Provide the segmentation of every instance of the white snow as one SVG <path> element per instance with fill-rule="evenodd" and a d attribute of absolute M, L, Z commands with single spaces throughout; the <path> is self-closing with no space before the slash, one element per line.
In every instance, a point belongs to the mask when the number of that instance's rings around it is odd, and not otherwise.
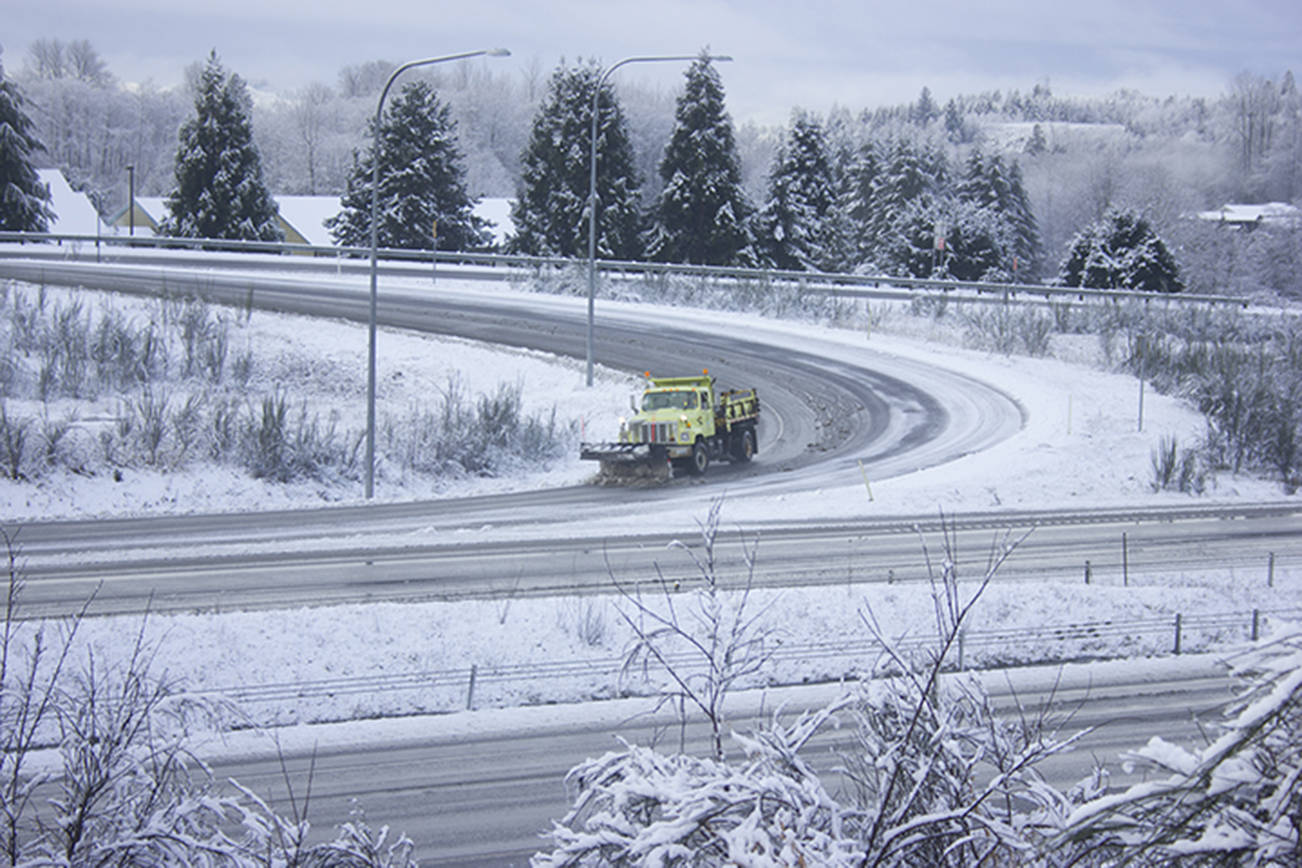
<path fill-rule="evenodd" d="M 488 221 L 494 244 L 499 246 L 505 243 L 506 239 L 514 230 L 514 226 L 511 216 L 511 210 L 515 200 L 508 198 L 485 197 L 479 200 L 472 209 L 475 215 Z"/>
<path fill-rule="evenodd" d="M 49 186 L 51 197 L 51 209 L 55 215 L 49 226 L 50 233 L 93 236 L 105 230 L 88 195 L 73 190 L 60 169 L 39 169 L 38 175 L 41 182 Z"/>
<path fill-rule="evenodd" d="M 280 195 L 274 197 L 283 228 L 291 229 L 303 237 L 301 241 L 287 237 L 287 241 L 293 241 L 319 246 L 328 246 L 335 243 L 324 225 L 325 220 L 338 214 L 342 208 L 341 199 L 336 196 Z"/>
<path fill-rule="evenodd" d="M 1143 431 L 1137 430 L 1138 382 L 1079 363 L 1000 356 L 958 348 L 948 327 L 895 313 L 870 334 L 711 311 L 705 321 L 743 331 L 751 337 L 863 364 L 885 356 L 953 370 L 990 384 L 1016 398 L 1027 416 L 1022 430 L 985 451 L 936 467 L 869 482 L 872 495 L 856 470 L 814 492 L 755 493 L 726 501 L 729 526 L 765 519 L 874 516 L 988 509 L 1202 502 L 1283 497 L 1278 486 L 1258 479 L 1221 477 L 1207 498 L 1152 493 L 1148 484 L 1150 453 L 1162 433 L 1191 438 L 1203 429 L 1198 415 L 1175 399 L 1147 393 Z M 550 599 L 327 607 L 277 612 L 154 616 L 150 629 L 171 674 L 199 690 L 344 677 L 361 678 L 412 672 L 453 672 L 448 687 L 258 705 L 249 709 L 257 719 L 281 722 L 452 709 L 465 699 L 460 674 L 472 666 L 566 660 L 592 662 L 592 670 L 565 678 L 484 684 L 482 704 L 571 701 L 612 694 L 610 665 L 626 639 L 610 599 L 584 601 Z M 601 371 L 599 389 L 583 389 L 581 362 L 386 329 L 380 339 L 380 400 L 390 408 L 436 394 L 450 376 L 460 376 L 472 394 L 519 378 L 531 409 L 554 404 L 581 421 L 590 439 L 606 437 L 635 387 L 630 375 Z M 36 485 L 0 484 L 6 522 L 66 516 L 241 510 L 361 500 L 359 485 L 264 484 L 232 471 L 199 466 L 167 475 L 133 470 L 124 483 L 70 474 L 52 476 Z M 993 587 L 977 611 L 978 625 L 1014 627 L 1187 613 L 1214 613 L 1302 605 L 1297 578 L 1284 570 L 1270 595 L 1232 575 L 1155 575 L 1124 588 L 1028 582 Z M 366 331 L 346 323 L 257 313 L 236 339 L 266 356 L 270 379 L 314 400 L 313 406 L 361 416 Z M 787 623 L 800 624 L 798 639 L 863 637 L 857 613 L 864 601 L 899 630 L 925 630 L 934 622 L 929 593 L 894 586 L 859 588 L 782 593 L 780 608 Z M 386 499 L 420 498 L 579 482 L 592 471 L 572 456 L 547 473 L 438 486 L 388 475 L 378 489 Z M 441 277 L 437 292 L 510 295 L 518 306 L 578 306 L 583 300 L 519 293 L 510 289 Z M 105 618 L 89 622 L 81 637 L 112 659 L 134 635 L 133 620 Z M 680 528 L 689 533 L 710 500 L 728 492 L 706 485 L 685 496 Z M 643 516 L 626 511 L 584 530 L 595 533 L 642 530 Z M 602 302 L 601 311 L 653 323 L 661 313 L 649 305 Z M 591 606 L 608 629 L 594 646 L 580 639 L 581 606 Z M 833 674 L 796 660 L 771 673 L 787 682 Z M 1046 647 L 1030 638 L 1006 651 L 1013 659 L 1034 660 Z M 1058 350 L 1072 359 L 1091 357 L 1095 347 L 1065 340 Z M 513 535 L 509 527 L 472 532 L 476 540 Z M 1161 653 L 1140 643 L 1124 646 L 1127 653 Z M 432 292 L 414 280 L 409 291 Z"/>

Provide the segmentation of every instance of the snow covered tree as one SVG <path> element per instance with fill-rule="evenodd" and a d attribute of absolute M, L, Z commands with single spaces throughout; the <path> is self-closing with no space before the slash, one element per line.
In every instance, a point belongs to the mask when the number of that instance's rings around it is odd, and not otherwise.
<path fill-rule="evenodd" d="M 1059 279 L 1064 285 L 1093 288 L 1132 289 L 1153 292 L 1179 292 L 1184 288 L 1174 256 L 1146 219 L 1133 211 L 1111 209 L 1099 220 L 1080 231 L 1070 245 L 1067 257 L 1060 266 Z"/>
<path fill-rule="evenodd" d="M 50 195 L 48 187 L 41 183 L 32 162 L 33 155 L 44 148 L 33 134 L 31 121 L 24 110 L 24 99 L 15 84 L 4 75 L 3 65 L 0 65 L 0 230 L 43 232 L 48 230 L 48 220 L 54 216 L 49 206 Z"/>
<path fill-rule="evenodd" d="M 1008 236 L 1011 242 L 1007 247 L 1005 260 L 999 266 L 1010 274 L 1010 279 L 1029 279 L 1036 274 L 1039 262 L 1039 242 L 1038 231 L 1022 181 L 1021 173 L 1017 164 L 1006 165 L 1000 155 L 986 156 L 978 149 L 974 149 L 969 156 L 964 175 L 956 190 L 958 198 L 988 211 L 990 219 L 1006 225 L 999 233 Z"/>
<path fill-rule="evenodd" d="M 757 243 L 767 262 L 782 270 L 831 270 L 836 267 L 835 230 L 829 219 L 836 202 L 836 182 L 822 128 L 817 122 L 802 114 L 795 118 L 787 138 L 779 150 L 769 176 L 769 198 L 758 216 Z"/>
<path fill-rule="evenodd" d="M 250 119 L 252 105 L 244 83 L 238 75 L 226 73 L 213 50 L 200 74 L 194 105 L 196 115 L 181 126 L 174 168 L 175 185 L 168 199 L 169 215 L 162 227 L 162 234 L 181 237 L 273 241 L 282 240 L 283 234 L 277 222 L 278 207 L 265 186 L 259 152 L 253 141 Z"/>
<path fill-rule="evenodd" d="M 1226 723 L 1213 724 L 1215 739 L 1191 752 L 1157 736 L 1125 758 L 1151 776 L 1124 791 L 1086 802 L 1070 814 L 1065 827 L 1052 846 L 1096 853 L 1101 864 L 1206 865 L 1302 865 L 1302 633 L 1292 626 L 1239 658 L 1235 667 L 1246 686 L 1227 710 Z"/>
<path fill-rule="evenodd" d="M 381 123 L 379 139 L 379 187 L 377 199 L 377 240 L 380 247 L 410 249 L 436 249 L 458 251 L 482 248 L 489 244 L 485 221 L 472 213 L 473 202 L 466 190 L 464 168 L 448 106 L 440 101 L 432 86 L 419 79 L 405 85 L 390 104 Z M 370 147 L 363 156 L 355 157 L 340 213 L 325 222 L 335 241 L 343 245 L 370 246 L 371 182 L 377 156 Z M 374 118 L 368 134 L 374 139 Z"/>
<path fill-rule="evenodd" d="M 921 91 L 918 100 L 910 108 L 910 121 L 917 126 L 925 127 L 941 115 L 928 87 L 924 86 Z"/>
<path fill-rule="evenodd" d="M 593 96 L 601 71 L 595 62 L 568 69 L 562 64 L 552 75 L 546 95 L 534 119 L 531 136 L 522 158 L 520 193 L 511 213 L 515 231 L 508 243 L 512 251 L 534 255 L 586 257 L 589 231 L 587 206 L 591 183 L 591 133 Z M 641 259 L 640 185 L 626 119 L 610 83 L 606 81 L 598 98 L 597 179 L 597 250 L 600 257 L 628 260 Z"/>
<path fill-rule="evenodd" d="M 704 52 L 686 71 L 686 86 L 676 105 L 675 127 L 659 169 L 664 187 L 655 204 L 647 246 L 648 256 L 659 261 L 699 264 L 752 266 L 758 263 L 751 226 L 754 210 L 745 194 L 732 123 L 724 108 L 724 94 L 720 77 Z"/>
<path fill-rule="evenodd" d="M 877 166 L 870 178 L 859 181 L 861 186 L 866 181 L 869 186 L 867 193 L 856 205 L 856 213 L 863 214 L 860 242 L 860 264 L 871 268 L 888 269 L 900 265 L 891 253 L 902 232 L 901 222 L 915 215 L 918 206 L 909 207 L 929 194 L 935 201 L 944 197 L 948 174 L 944 153 L 938 149 L 901 137 L 885 148 L 878 147 L 876 156 Z"/>
<path fill-rule="evenodd" d="M 953 280 L 1006 282 L 1012 279 L 1005 266 L 1011 259 L 1012 235 L 1009 225 L 993 210 L 956 197 L 925 193 L 906 204 L 885 247 L 882 262 L 890 273 L 906 277 L 928 277 Z"/>

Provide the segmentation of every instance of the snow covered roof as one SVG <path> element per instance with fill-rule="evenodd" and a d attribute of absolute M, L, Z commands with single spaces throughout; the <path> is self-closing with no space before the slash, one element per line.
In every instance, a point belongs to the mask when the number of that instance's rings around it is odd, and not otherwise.
<path fill-rule="evenodd" d="M 1279 201 L 1261 204 L 1227 204 L 1216 210 L 1204 211 L 1197 214 L 1200 219 L 1240 226 L 1252 226 L 1264 224 L 1302 225 L 1302 209 Z"/>
<path fill-rule="evenodd" d="M 49 187 L 51 195 L 51 209 L 55 215 L 50 224 L 49 231 L 57 234 L 95 235 L 100 225 L 97 212 L 89 197 L 72 189 L 61 170 L 57 169 L 37 169 L 40 181 Z"/>
<path fill-rule="evenodd" d="M 287 242 L 324 246 L 331 245 L 335 242 L 323 225 L 324 220 L 339 213 L 343 206 L 339 196 L 281 195 L 274 198 L 279 208 L 281 226 L 285 233 Z M 509 214 L 515 200 L 507 198 L 484 198 L 474 206 L 473 213 L 489 222 L 494 243 L 500 245 L 514 228 Z M 157 226 L 168 214 L 167 201 L 164 197 L 138 197 L 136 198 L 135 233 L 142 236 L 153 236 Z M 120 232 L 128 231 L 129 217 L 125 208 L 109 221 Z"/>
<path fill-rule="evenodd" d="M 483 198 L 473 207 L 473 213 L 489 222 L 494 244 L 499 246 L 505 243 L 507 235 L 513 232 L 514 228 L 510 212 L 515 200 L 508 198 Z"/>
<path fill-rule="evenodd" d="M 323 221 L 338 214 L 343 207 L 339 196 L 329 196 L 286 195 L 274 197 L 278 207 L 286 242 L 324 246 L 334 244 L 333 239 L 323 225 Z"/>

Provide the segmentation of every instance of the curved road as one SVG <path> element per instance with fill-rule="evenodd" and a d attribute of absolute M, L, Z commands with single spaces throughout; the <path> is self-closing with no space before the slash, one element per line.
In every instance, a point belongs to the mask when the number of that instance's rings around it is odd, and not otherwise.
<path fill-rule="evenodd" d="M 749 465 L 716 465 L 703 486 L 684 479 L 655 489 L 598 488 L 592 486 L 425 503 L 386 504 L 235 515 L 203 515 L 114 520 L 38 522 L 23 526 L 20 540 L 36 580 L 28 588 L 29 611 L 67 609 L 84 597 L 91 574 L 105 580 L 96 611 L 137 609 L 152 592 L 156 608 L 203 606 L 193 595 L 210 569 L 221 567 L 221 549 L 254 552 L 261 542 L 283 559 L 285 550 L 300 549 L 295 562 L 308 573 L 324 559 L 339 558 L 342 539 L 349 558 L 368 546 L 367 537 L 435 528 L 443 532 L 491 526 L 533 539 L 579 536 L 613 516 L 645 515 L 648 509 L 679 517 L 704 515 L 710 499 L 726 489 L 730 499 L 816 488 L 857 473 L 860 460 L 876 480 L 939 463 L 986 447 L 1018 431 L 1022 410 L 1009 396 L 963 375 L 857 348 L 795 340 L 776 327 L 768 333 L 734 334 L 685 322 L 659 322 L 607 303 L 600 312 L 595 351 L 597 362 L 630 371 L 708 367 L 724 387 L 757 386 L 766 407 L 759 431 L 760 459 Z M 303 279 L 290 276 L 151 267 L 0 260 L 0 277 L 144 293 L 194 293 L 215 300 L 308 314 L 365 319 L 367 289 L 360 279 Z M 383 286 L 379 323 L 574 356 L 582 352 L 585 308 L 579 299 L 519 294 L 488 297 L 473 291 Z M 382 560 L 371 559 L 365 574 L 348 581 L 355 590 L 363 580 L 383 594 L 396 577 Z M 282 587 L 283 561 L 248 583 L 251 604 L 275 604 L 259 597 L 257 585 Z M 281 599 L 286 603 L 319 598 L 311 586 L 299 583 Z M 112 563 L 126 560 L 134 572 L 119 583 Z M 241 605 L 240 595 L 224 585 L 223 606 Z M 401 576 L 401 594 L 415 593 L 408 576 Z"/>

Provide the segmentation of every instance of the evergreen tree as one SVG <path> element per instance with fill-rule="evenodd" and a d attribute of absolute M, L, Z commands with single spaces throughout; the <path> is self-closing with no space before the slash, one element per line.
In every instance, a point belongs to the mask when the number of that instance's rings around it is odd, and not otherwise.
<path fill-rule="evenodd" d="M 875 248 L 871 233 L 875 212 L 873 195 L 882 169 L 882 159 L 878 143 L 870 138 L 856 151 L 843 176 L 841 196 L 842 210 L 847 217 L 849 238 L 846 248 L 850 261 L 842 264 L 848 271 L 861 264 L 871 262 Z"/>
<path fill-rule="evenodd" d="M 32 155 L 45 149 L 32 133 L 32 123 L 24 110 L 24 100 L 16 85 L 4 75 L 3 65 L 0 65 L 0 231 L 44 232 L 48 230 L 49 221 L 54 215 L 49 206 L 50 194 L 48 187 L 41 183 L 32 162 Z"/>
<path fill-rule="evenodd" d="M 969 156 L 964 175 L 956 190 L 958 198 L 988 211 L 988 218 L 1005 223 L 1005 228 L 998 230 L 996 234 L 1012 238 L 1007 250 L 1007 260 L 1000 267 L 1019 280 L 1031 280 L 1038 270 L 1039 244 L 1038 231 L 1021 178 L 1020 168 L 1014 162 L 1010 168 L 998 155 L 987 157 L 975 148 Z"/>
<path fill-rule="evenodd" d="M 1179 292 L 1184 288 L 1175 259 L 1165 244 L 1144 218 L 1132 211 L 1114 209 L 1078 233 L 1070 246 L 1068 255 L 1060 267 L 1060 282 L 1068 286 L 1113 289 L 1131 289 L 1154 292 Z"/>
<path fill-rule="evenodd" d="M 548 256 L 587 257 L 589 230 L 587 205 L 591 180 L 591 132 L 593 95 L 601 72 L 595 62 L 574 68 L 558 67 L 550 81 L 546 95 L 534 119 L 530 139 L 523 156 L 520 191 L 512 212 L 515 231 L 508 244 L 514 252 Z M 600 257 L 628 260 L 641 259 L 639 180 L 625 117 L 610 82 L 605 82 L 598 99 L 597 180 L 598 207 L 597 226 L 597 249 Z"/>
<path fill-rule="evenodd" d="M 889 273 L 906 277 L 925 277 L 965 281 L 1006 282 L 1011 278 L 1006 269 L 1012 237 L 1009 225 L 993 210 L 954 196 L 928 192 L 906 204 L 886 245 L 882 264 Z"/>
<path fill-rule="evenodd" d="M 948 170 L 944 153 L 935 147 L 921 145 L 906 138 L 898 138 L 889 147 L 880 169 L 873 178 L 861 253 L 862 263 L 871 267 L 884 267 L 892 258 L 889 250 L 900 230 L 901 221 L 906 218 L 906 207 L 928 194 L 937 202 L 943 195 L 947 184 Z"/>
<path fill-rule="evenodd" d="M 665 187 L 656 202 L 647 247 L 648 254 L 655 260 L 696 264 L 753 266 L 758 263 L 751 226 L 754 209 L 745 196 L 732 123 L 725 111 L 723 88 L 718 74 L 704 53 L 687 69 L 685 89 L 677 101 L 674 130 L 659 169 Z"/>
<path fill-rule="evenodd" d="M 175 186 L 168 199 L 169 215 L 162 227 L 163 234 L 182 237 L 274 241 L 282 240 L 283 234 L 276 220 L 278 209 L 266 187 L 259 152 L 253 141 L 250 119 L 252 105 L 243 81 L 238 75 L 227 75 L 213 50 L 200 74 L 195 100 L 195 116 L 181 125 L 175 163 Z"/>
<path fill-rule="evenodd" d="M 910 119 L 917 126 L 924 127 L 940 116 L 940 112 L 935 103 L 929 88 L 924 86 L 921 91 L 917 102 L 911 106 Z"/>
<path fill-rule="evenodd" d="M 817 122 L 802 115 L 795 119 L 787 139 L 778 151 L 769 178 L 769 200 L 759 214 L 758 246 L 762 249 L 766 261 L 778 268 L 788 270 L 831 270 L 835 268 L 836 246 L 830 219 L 836 200 L 835 180 L 822 128 Z"/>
<path fill-rule="evenodd" d="M 377 245 L 386 248 L 459 251 L 481 249 L 489 244 L 486 222 L 472 213 L 473 202 L 466 190 L 463 164 L 450 111 L 427 82 L 418 80 L 406 84 L 385 110 L 379 132 L 379 186 L 377 198 Z M 340 213 L 325 222 L 334 240 L 343 245 L 370 246 L 372 183 L 376 157 L 373 144 L 361 157 L 355 155 Z M 375 139 L 374 117 L 367 131 L 372 143 Z"/>

